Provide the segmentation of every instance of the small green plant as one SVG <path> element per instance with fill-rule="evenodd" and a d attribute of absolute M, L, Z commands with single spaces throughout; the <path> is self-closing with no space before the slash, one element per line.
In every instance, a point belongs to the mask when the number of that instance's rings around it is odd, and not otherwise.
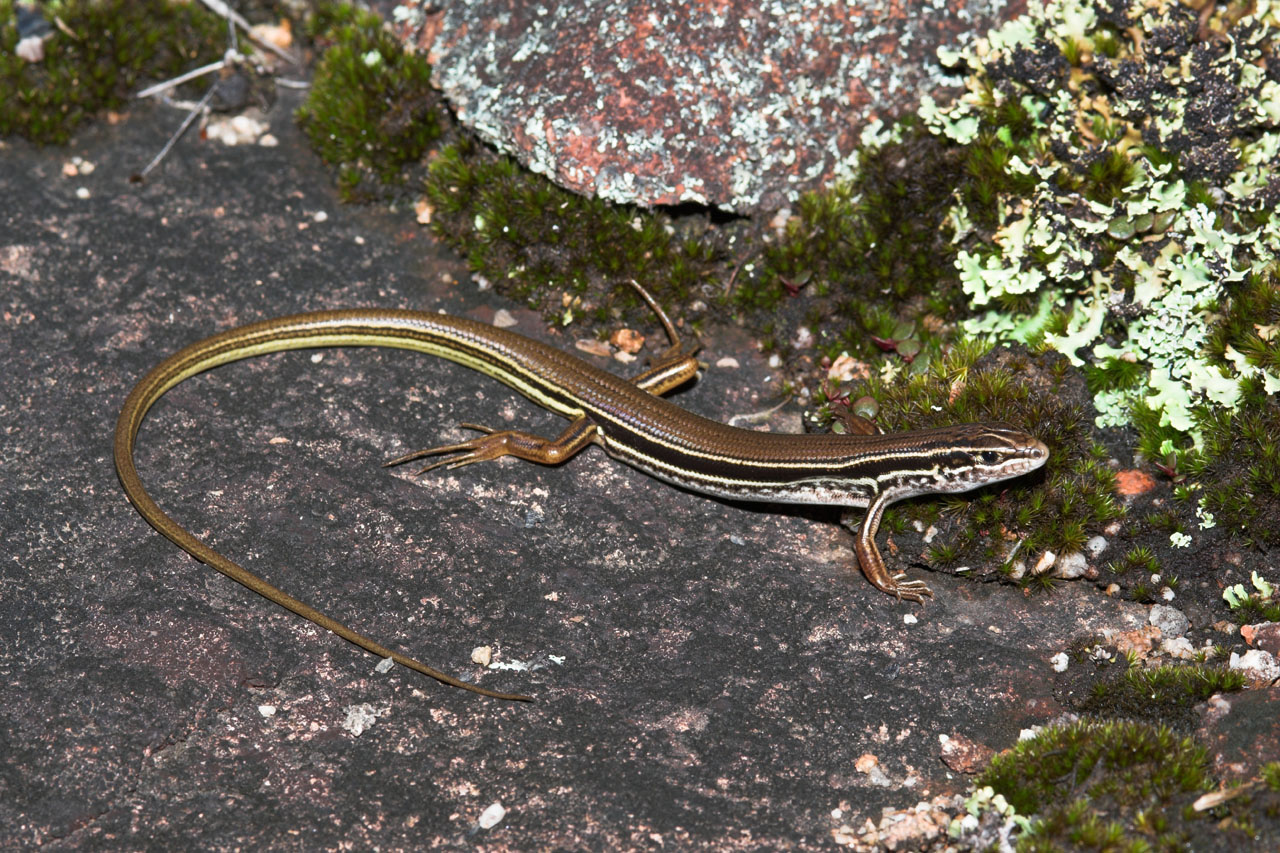
<path fill-rule="evenodd" d="M 1254 621 L 1280 621 L 1280 598 L 1276 594 L 1276 588 L 1255 571 L 1251 577 L 1252 590 L 1247 589 L 1243 584 L 1236 584 L 1227 588 L 1223 592 L 1222 597 L 1239 621 L 1243 622 Z"/>
<path fill-rule="evenodd" d="M 386 194 L 388 186 L 403 185 L 435 141 L 441 137 L 444 111 L 437 93 L 429 86 L 431 68 L 424 57 L 407 49 L 385 29 L 376 14 L 341 3 L 322 3 L 309 26 L 318 40 L 329 43 L 317 67 L 309 96 L 295 116 L 314 149 L 324 161 L 336 167 L 339 192 L 345 201 L 366 200 Z"/>
<path fill-rule="evenodd" d="M 1128 551 L 1123 558 L 1108 564 L 1108 569 L 1114 574 L 1122 575 L 1130 571 L 1139 571 L 1149 574 L 1157 574 L 1160 570 L 1160 562 L 1150 548 L 1139 546 Z"/>
<path fill-rule="evenodd" d="M 39 144 L 65 144 L 77 128 L 100 111 L 123 108 L 142 80 L 163 80 L 219 58 L 226 46 L 226 24 L 200 4 L 150 0 L 57 0 L 41 4 L 39 12 L 48 21 L 58 20 L 62 25 L 52 29 L 44 44 L 44 59 L 29 63 L 15 53 L 19 41 L 14 0 L 0 0 L 0 136 L 19 135 Z"/>

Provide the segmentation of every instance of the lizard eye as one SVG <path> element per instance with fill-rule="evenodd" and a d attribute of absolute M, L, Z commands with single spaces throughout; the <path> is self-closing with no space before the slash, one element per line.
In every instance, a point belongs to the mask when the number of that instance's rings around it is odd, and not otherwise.
<path fill-rule="evenodd" d="M 979 453 L 980 458 L 985 464 L 994 465 L 1000 460 L 1000 455 L 997 451 L 987 450 Z"/>

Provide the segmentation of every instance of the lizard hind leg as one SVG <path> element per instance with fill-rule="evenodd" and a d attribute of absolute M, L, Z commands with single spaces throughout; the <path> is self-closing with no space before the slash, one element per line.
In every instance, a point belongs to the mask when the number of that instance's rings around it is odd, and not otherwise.
<path fill-rule="evenodd" d="M 579 452 L 595 439 L 596 425 L 584 416 L 576 419 L 554 440 L 516 430 L 497 431 L 474 424 L 461 424 L 462 427 L 484 433 L 466 441 L 419 450 L 388 460 L 382 467 L 390 467 L 430 456 L 442 456 L 415 473 L 421 475 L 440 467 L 452 469 L 479 462 L 497 459 L 508 455 L 544 465 L 558 465 Z"/>

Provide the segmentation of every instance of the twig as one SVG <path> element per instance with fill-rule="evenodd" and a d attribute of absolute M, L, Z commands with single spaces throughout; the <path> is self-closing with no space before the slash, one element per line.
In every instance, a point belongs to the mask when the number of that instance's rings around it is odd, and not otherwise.
<path fill-rule="evenodd" d="M 151 97 L 166 90 L 202 76 L 223 69 L 227 64 L 227 58 L 217 61 L 184 73 L 172 79 L 155 84 L 137 93 L 134 98 L 144 98 Z"/>
<path fill-rule="evenodd" d="M 210 87 L 202 99 L 188 114 L 180 126 L 170 138 L 162 149 L 133 179 L 141 181 L 151 170 L 157 166 L 191 125 L 197 116 L 203 114 L 215 91 L 214 87 Z"/>

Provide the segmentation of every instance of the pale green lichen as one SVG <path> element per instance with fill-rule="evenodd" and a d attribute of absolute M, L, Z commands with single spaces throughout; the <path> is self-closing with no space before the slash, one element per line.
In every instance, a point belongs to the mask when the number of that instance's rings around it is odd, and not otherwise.
<path fill-rule="evenodd" d="M 956 229 L 958 277 L 974 306 L 987 310 L 964 324 L 967 332 L 1003 340 L 1041 341 L 1078 365 L 1113 357 L 1140 364 L 1147 372 L 1138 396 L 1169 425 L 1197 437 L 1192 411 L 1200 403 L 1234 407 L 1244 378 L 1260 377 L 1269 394 L 1280 389 L 1280 377 L 1249 363 L 1231 348 L 1222 359 L 1205 350 L 1218 312 L 1234 286 L 1273 267 L 1280 256 L 1280 216 L 1275 211 L 1280 139 L 1280 84 L 1266 78 L 1266 65 L 1280 34 L 1280 2 L 1258 0 L 1251 13 L 1203 40 L 1195 14 L 1175 2 L 1118 4 L 1072 0 L 1037 5 L 1033 0 L 1026 13 L 964 51 L 948 51 L 943 60 L 972 68 L 965 95 L 944 108 L 926 99 L 919 112 L 930 131 L 966 146 L 987 134 L 1009 149 L 1004 173 L 1035 177 L 1031 194 L 1002 193 L 996 202 L 994 227 L 983 232 L 972 225 L 984 218 L 958 198 L 948 220 Z M 1095 392 L 1099 426 L 1123 425 L 1133 390 L 1105 388 Z M 1020 104 L 1033 129 L 1021 142 L 995 119 L 1010 102 Z M 1229 132 L 1216 138 L 1192 119 L 1208 108 Z"/>

